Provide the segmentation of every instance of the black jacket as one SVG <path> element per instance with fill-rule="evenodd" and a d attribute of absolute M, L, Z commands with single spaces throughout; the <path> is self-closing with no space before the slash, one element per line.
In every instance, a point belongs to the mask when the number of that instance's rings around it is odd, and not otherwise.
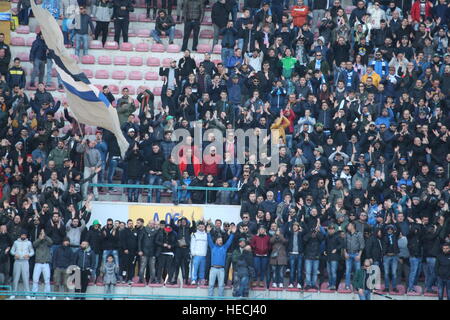
<path fill-rule="evenodd" d="M 130 179 L 135 179 L 139 180 L 142 178 L 144 166 L 144 158 L 142 152 L 138 150 L 137 149 L 135 153 L 134 150 L 128 150 L 126 156 L 125 155 L 125 160 L 127 164 L 127 177 Z"/>
<path fill-rule="evenodd" d="M 191 234 L 196 231 L 195 221 L 192 222 L 192 226 L 189 224 L 184 225 L 186 226 L 177 225 L 174 223 L 174 219 L 171 219 L 171 226 L 173 230 L 176 234 L 176 241 L 177 239 L 176 247 L 178 248 L 180 247 L 178 241 L 184 238 L 184 239 L 186 243 L 186 248 L 190 248 Z"/>
<path fill-rule="evenodd" d="M 138 248 L 138 231 L 136 228 L 132 229 L 126 228 L 119 232 L 120 246 L 121 250 L 128 250 L 130 255 L 131 254 L 135 254 Z"/>
<path fill-rule="evenodd" d="M 423 245 L 422 241 L 423 235 L 423 229 L 421 225 L 417 224 L 413 224 L 410 226 L 410 230 L 407 237 L 408 239 L 408 249 L 411 257 L 423 258 Z"/>
<path fill-rule="evenodd" d="M 298 254 L 303 254 L 304 250 L 304 242 L 303 238 L 305 234 L 303 230 L 296 233 L 298 234 L 296 234 L 291 230 L 287 230 L 283 233 L 288 241 L 287 248 L 287 252 L 288 254 L 292 252 L 293 250 L 293 245 L 294 237 L 297 236 L 298 250 Z"/>
<path fill-rule="evenodd" d="M 383 248 L 382 239 L 379 238 L 375 235 L 371 235 L 366 241 L 364 251 L 366 260 L 367 259 L 371 259 L 375 262 L 376 261 L 380 262 L 382 261 L 383 253 Z"/>
<path fill-rule="evenodd" d="M 426 226 L 425 229 L 426 229 L 423 235 L 423 247 L 424 257 L 436 257 L 439 253 L 439 248 L 440 244 L 439 237 L 438 238 L 439 232 L 437 231 L 430 231 L 435 227 L 433 226 Z"/>
<path fill-rule="evenodd" d="M 95 268 L 95 255 L 93 251 L 88 247 L 87 249 L 83 250 L 81 248 L 76 251 L 73 255 L 73 264 L 79 266 L 82 271 L 87 270 L 91 270 Z"/>
<path fill-rule="evenodd" d="M 226 3 L 222 3 L 218 1 L 213 4 L 211 14 L 212 23 L 218 26 L 220 29 L 225 27 L 227 25 L 229 9 Z"/>
<path fill-rule="evenodd" d="M 134 8 L 131 0 L 114 0 L 113 5 L 113 12 L 112 19 L 117 19 L 115 18 L 128 20 L 129 18 L 129 13 L 134 11 Z M 125 7 L 127 9 L 123 10 L 122 11 L 121 7 Z"/>
<path fill-rule="evenodd" d="M 176 244 L 176 236 L 174 232 L 172 230 L 170 233 L 166 233 L 164 230 L 160 230 L 156 236 L 155 239 L 156 249 L 155 256 L 158 257 L 162 253 L 173 252 Z M 167 244 L 170 245 L 170 248 L 164 247 L 163 244 Z"/>
<path fill-rule="evenodd" d="M 330 261 L 336 261 L 340 260 L 341 256 L 341 251 L 343 247 L 343 242 L 340 236 L 336 231 L 333 235 L 327 235 L 325 239 L 325 251 L 327 255 L 327 260 Z M 332 253 L 333 250 L 336 250 L 336 252 Z"/>
<path fill-rule="evenodd" d="M 70 246 L 59 246 L 55 251 L 52 258 L 53 268 L 62 268 L 64 269 L 68 267 L 72 264 L 74 258 L 74 254 Z"/>
<path fill-rule="evenodd" d="M 100 254 L 102 249 L 102 239 L 103 237 L 100 229 L 96 230 L 93 226 L 90 226 L 89 230 L 85 229 L 83 232 L 82 236 L 82 240 L 88 241 L 91 248 L 96 254 Z"/>
<path fill-rule="evenodd" d="M 444 280 L 450 280 L 450 254 L 445 254 L 441 252 L 441 253 L 437 255 L 435 269 L 436 275 L 440 278 Z"/>
<path fill-rule="evenodd" d="M 102 230 L 102 249 L 105 250 L 118 250 L 119 248 L 119 233 L 117 229 L 115 235 L 113 235 L 113 228 L 109 229 L 105 226 Z"/>
<path fill-rule="evenodd" d="M 255 203 L 253 203 L 249 201 L 246 201 L 242 203 L 240 214 L 241 218 L 244 213 L 249 213 L 250 217 L 250 220 L 255 220 L 258 209 L 258 205 L 255 201 Z"/>
<path fill-rule="evenodd" d="M 156 236 L 159 232 L 159 230 L 153 229 L 153 230 L 147 227 L 145 227 L 138 231 L 138 251 L 142 251 L 144 255 L 145 256 L 150 257 L 155 256 L 155 251 L 156 247 L 155 240 Z"/>
<path fill-rule="evenodd" d="M 384 234 L 382 244 L 383 242 L 383 255 L 398 255 L 400 251 L 398 245 L 398 237 L 397 237 L 394 232 L 390 237 L 388 234 Z"/>
<path fill-rule="evenodd" d="M 314 238 L 312 232 L 307 232 L 304 236 L 303 238 L 305 242 L 305 256 L 304 254 L 305 259 L 312 260 L 318 260 L 320 256 L 321 252 L 320 247 L 321 240 L 322 242 L 324 238 L 324 236 L 320 231 L 315 233 L 316 235 Z"/>
<path fill-rule="evenodd" d="M 165 161 L 163 153 L 161 149 L 160 149 L 158 153 L 155 153 L 150 149 L 148 153 L 144 153 L 146 169 L 147 173 L 151 170 L 152 171 L 158 171 L 162 172 L 162 165 Z"/>
<path fill-rule="evenodd" d="M 52 220 L 50 220 L 45 227 L 45 231 L 48 236 L 52 239 L 54 245 L 58 245 L 62 244 L 63 239 L 66 235 L 66 231 L 64 223 L 60 222 L 60 228 L 59 228 L 53 224 Z"/>

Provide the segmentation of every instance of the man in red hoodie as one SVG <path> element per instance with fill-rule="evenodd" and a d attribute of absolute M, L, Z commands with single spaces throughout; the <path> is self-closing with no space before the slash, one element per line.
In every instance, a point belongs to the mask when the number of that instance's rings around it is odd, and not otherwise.
<path fill-rule="evenodd" d="M 259 286 L 264 288 L 264 279 L 267 273 L 267 269 L 269 260 L 270 242 L 270 238 L 267 234 L 266 229 L 264 225 L 260 225 L 258 231 L 257 235 L 252 237 L 250 245 L 254 254 L 255 281 L 258 281 L 259 277 Z"/>
<path fill-rule="evenodd" d="M 201 171 L 206 175 L 210 174 L 216 177 L 220 176 L 219 168 L 219 164 L 222 164 L 222 159 L 220 155 L 216 153 L 216 147 L 212 146 L 211 147 L 209 151 L 209 154 L 205 155 L 203 158 Z"/>
<path fill-rule="evenodd" d="M 309 13 L 309 7 L 305 5 L 304 4 L 304 0 L 298 0 L 296 5 L 292 7 L 291 12 L 293 19 L 294 26 L 301 28 L 307 21 L 307 17 Z"/>
<path fill-rule="evenodd" d="M 418 0 L 413 3 L 411 11 L 411 16 L 414 21 L 419 22 L 424 22 L 426 18 L 431 17 L 432 15 L 432 4 L 430 1 L 424 0 Z"/>

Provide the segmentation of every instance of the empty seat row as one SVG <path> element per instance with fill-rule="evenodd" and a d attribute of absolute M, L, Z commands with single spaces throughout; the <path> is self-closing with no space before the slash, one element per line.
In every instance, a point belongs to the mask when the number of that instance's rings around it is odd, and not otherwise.
<path fill-rule="evenodd" d="M 145 74 L 140 71 L 130 71 L 127 76 L 126 71 L 120 70 L 113 70 L 111 76 L 111 78 L 115 80 L 124 80 L 128 78 L 130 80 L 142 80 L 155 81 L 159 79 L 158 73 L 153 71 L 146 72 Z M 109 71 L 104 69 L 95 71 L 95 79 L 109 79 L 110 75 Z M 83 71 L 88 78 L 94 78 L 94 74 L 92 70 L 88 69 L 83 69 Z"/>

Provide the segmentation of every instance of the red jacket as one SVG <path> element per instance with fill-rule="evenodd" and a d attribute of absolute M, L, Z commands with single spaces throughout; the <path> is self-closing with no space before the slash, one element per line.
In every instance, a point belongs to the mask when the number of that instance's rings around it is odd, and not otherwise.
<path fill-rule="evenodd" d="M 251 240 L 250 246 L 251 246 L 255 255 L 268 255 L 270 250 L 270 236 L 266 235 L 262 237 L 258 235 L 255 235 Z"/>
<path fill-rule="evenodd" d="M 210 155 L 208 155 L 204 156 L 202 163 L 202 172 L 206 175 L 210 174 L 214 176 L 214 177 L 218 177 L 219 175 L 219 166 L 221 158 L 217 153 L 214 158 Z"/>
<path fill-rule="evenodd" d="M 307 21 L 307 17 L 309 13 L 309 9 L 308 6 L 302 5 L 304 6 L 300 6 L 296 5 L 292 7 L 291 14 L 293 18 L 294 27 L 295 26 L 300 27 L 304 25 Z"/>
<path fill-rule="evenodd" d="M 201 166 L 200 161 L 197 157 L 193 156 L 192 155 L 191 164 L 193 165 L 195 176 L 199 176 L 198 175 L 201 170 Z M 188 165 L 187 162 L 186 157 L 183 157 L 180 159 L 179 168 L 181 175 L 186 169 Z"/>
<path fill-rule="evenodd" d="M 420 12 L 420 0 L 416 0 L 412 6 L 411 13 L 412 19 L 415 21 L 420 22 L 420 17 L 421 19 Z M 425 2 L 425 18 L 430 17 L 431 17 L 431 12 L 432 8 L 430 2 L 427 0 Z"/>

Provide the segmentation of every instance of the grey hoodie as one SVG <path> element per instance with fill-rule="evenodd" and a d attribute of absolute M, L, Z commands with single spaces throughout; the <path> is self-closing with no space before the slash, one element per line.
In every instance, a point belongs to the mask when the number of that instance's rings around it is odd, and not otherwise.
<path fill-rule="evenodd" d="M 28 239 L 22 241 L 19 237 L 14 243 L 12 248 L 10 252 L 12 256 L 18 255 L 20 257 L 19 258 L 15 260 L 18 261 L 29 260 L 24 258 L 24 256 L 27 255 L 31 258 L 35 253 L 32 244 Z"/>

